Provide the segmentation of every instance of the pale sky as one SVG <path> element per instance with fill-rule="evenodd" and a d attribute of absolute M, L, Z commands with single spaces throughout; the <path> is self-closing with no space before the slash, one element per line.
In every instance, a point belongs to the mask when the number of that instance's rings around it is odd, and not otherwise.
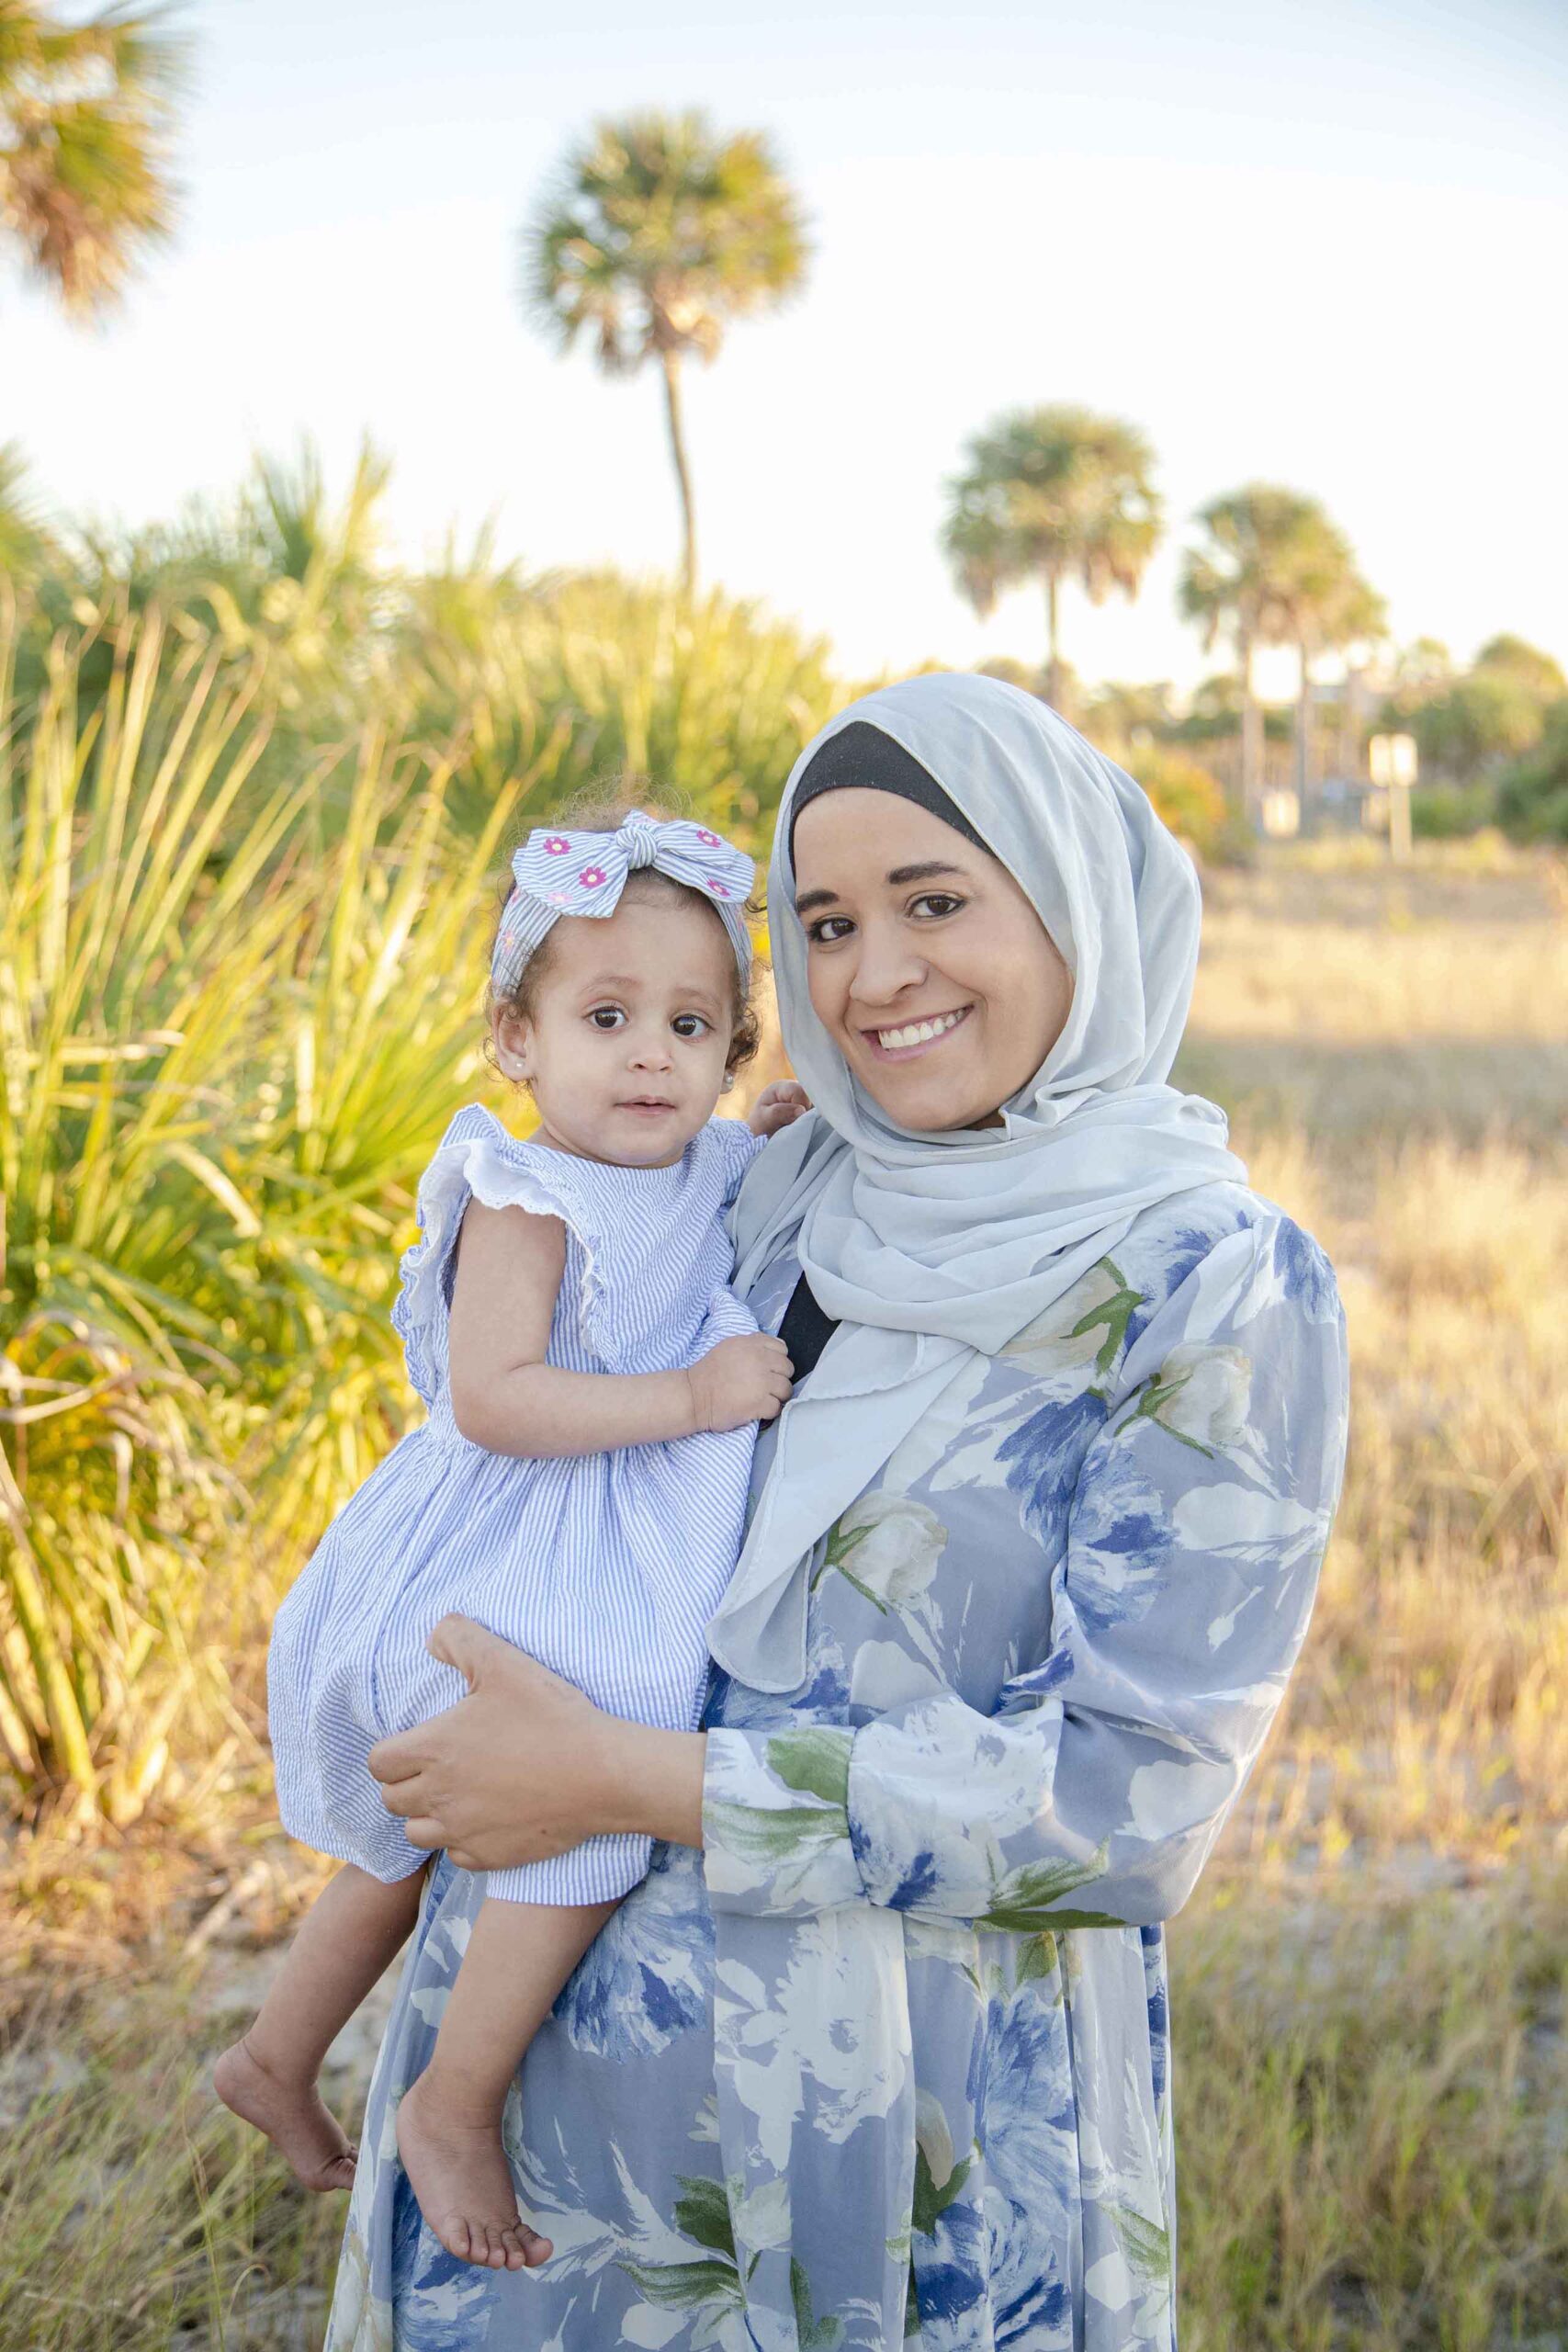
<path fill-rule="evenodd" d="M 1208 664 L 1172 607 L 1178 547 L 1198 503 L 1256 475 L 1321 495 L 1390 603 L 1396 634 L 1439 636 L 1462 658 L 1506 628 L 1568 657 L 1568 10 L 1553 0 L 1105 0 L 1095 7 L 794 6 L 786 17 L 736 0 L 537 7 L 529 0 L 190 0 L 199 58 L 181 149 L 182 232 L 106 330 L 73 330 L 14 276 L 0 276 L 0 440 L 17 439 L 59 505 L 140 522 L 236 482 L 255 447 L 288 450 L 308 428 L 341 482 L 363 430 L 394 457 L 394 544 L 412 558 L 494 514 L 501 549 L 530 568 L 611 561 L 637 572 L 672 565 L 679 528 L 657 379 L 604 383 L 587 356 L 558 358 L 519 312 L 519 230 L 564 145 L 598 113 L 702 105 L 723 128 L 765 127 L 804 198 L 815 251 L 805 295 L 771 320 L 738 323 L 716 368 L 687 372 L 703 575 L 829 636 L 847 673 L 1042 653 L 1041 599 L 1021 592 L 982 627 L 954 593 L 937 545 L 944 487 L 969 435 L 1010 405 L 1066 400 L 1127 416 L 1154 440 L 1171 530 L 1135 606 L 1064 602 L 1064 652 L 1086 677 L 1195 679 Z"/>

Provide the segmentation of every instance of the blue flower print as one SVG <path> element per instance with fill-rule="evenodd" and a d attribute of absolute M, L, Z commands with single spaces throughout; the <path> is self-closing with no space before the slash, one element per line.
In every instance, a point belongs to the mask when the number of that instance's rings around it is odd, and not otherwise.
<path fill-rule="evenodd" d="M 1279 1219 L 1274 1237 L 1273 1269 L 1288 1302 L 1300 1305 L 1314 1322 L 1337 1322 L 1339 1313 L 1338 1295 L 1332 1270 L 1317 1243 L 1288 1217 Z"/>
<path fill-rule="evenodd" d="M 699 1859 L 693 1849 L 656 1846 L 649 1876 L 610 1918 L 561 1992 L 554 2011 L 576 2049 L 613 2059 L 657 2053 L 676 2035 L 704 2022 L 712 1996 L 714 1938 L 712 1915 L 704 1900 Z"/>
<path fill-rule="evenodd" d="M 1073 1395 L 1054 1396 L 1010 1434 L 998 1449 L 998 1459 L 1007 1465 L 1007 1486 L 1022 1498 L 1025 1522 L 1038 1535 L 1050 1555 L 1059 1550 L 1066 1535 L 1067 1514 L 1085 1453 L 1103 1426 L 1108 1413 L 1106 1399 L 1094 1388 L 1085 1388 Z"/>
<path fill-rule="evenodd" d="M 1100 1474 L 1079 1496 L 1072 1521 L 1067 1584 L 1080 1623 L 1100 1630 L 1146 1614 L 1157 1597 L 1174 1545 L 1168 1510 L 1134 1465 L 1129 1453 L 1114 1445 Z"/>

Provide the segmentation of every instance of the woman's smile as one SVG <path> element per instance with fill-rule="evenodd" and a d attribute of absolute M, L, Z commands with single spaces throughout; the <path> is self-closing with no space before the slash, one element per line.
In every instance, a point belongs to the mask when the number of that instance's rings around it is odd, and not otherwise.
<path fill-rule="evenodd" d="M 972 1004 L 965 1004 L 954 1010 L 932 1015 L 907 1016 L 897 1024 L 865 1027 L 861 1031 L 880 1060 L 907 1061 L 925 1053 L 952 1035 L 974 1008 Z"/>

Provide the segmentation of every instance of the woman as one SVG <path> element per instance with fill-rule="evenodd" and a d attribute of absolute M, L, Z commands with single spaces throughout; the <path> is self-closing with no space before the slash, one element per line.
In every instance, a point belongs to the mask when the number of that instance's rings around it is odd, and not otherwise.
<path fill-rule="evenodd" d="M 1173 2346 L 1173 2188 L 1163 1923 L 1185 1901 L 1269 1727 L 1304 1633 L 1340 1476 L 1345 1436 L 1344 1329 L 1331 1274 L 1313 1242 L 1247 1188 L 1215 1109 L 1167 1088 L 1197 959 L 1198 897 L 1192 870 L 1136 786 L 1041 703 L 989 679 L 929 675 L 871 695 L 823 730 L 792 775 L 780 814 L 770 896 L 785 1043 L 817 1107 L 762 1155 L 739 1202 L 738 1287 L 795 1358 L 795 1397 L 760 1449 L 747 1550 L 709 1637 L 720 1671 L 697 1735 L 622 1724 L 479 1629 L 450 1620 L 436 1639 L 474 1686 L 458 1709 L 377 1753 L 387 1802 L 422 1845 L 443 1847 L 372 2088 L 328 2352 L 505 2346 L 1008 2347 L 1116 2352 Z M 584 1961 L 530 2052 L 507 2129 L 523 2203 L 556 2253 L 537 2273 L 478 2272 L 449 2259 L 424 2229 L 395 2161 L 396 2099 L 423 2066 L 480 1892 L 468 1871 L 525 1860 L 608 1830 L 669 1841 Z"/>

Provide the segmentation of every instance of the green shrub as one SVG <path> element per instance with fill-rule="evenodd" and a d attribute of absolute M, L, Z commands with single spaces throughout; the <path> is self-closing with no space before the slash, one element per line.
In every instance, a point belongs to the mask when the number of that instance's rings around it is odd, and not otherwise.
<path fill-rule="evenodd" d="M 1568 842 L 1568 698 L 1555 702 L 1548 713 L 1540 741 L 1536 747 L 1510 763 L 1500 778 L 1496 797 L 1496 813 L 1505 829 L 1518 840 Z"/>
<path fill-rule="evenodd" d="M 1187 755 L 1166 745 L 1150 743 L 1134 745 L 1125 752 L 1122 763 L 1143 787 L 1164 822 L 1202 856 L 1212 856 L 1219 850 L 1226 831 L 1228 806 L 1223 787 L 1211 772 Z"/>
<path fill-rule="evenodd" d="M 1416 789 L 1411 796 L 1412 829 L 1417 837 L 1430 839 L 1452 839 L 1471 836 L 1492 822 L 1495 813 L 1495 794 L 1489 786 L 1483 784 L 1470 786 L 1437 786 Z"/>

